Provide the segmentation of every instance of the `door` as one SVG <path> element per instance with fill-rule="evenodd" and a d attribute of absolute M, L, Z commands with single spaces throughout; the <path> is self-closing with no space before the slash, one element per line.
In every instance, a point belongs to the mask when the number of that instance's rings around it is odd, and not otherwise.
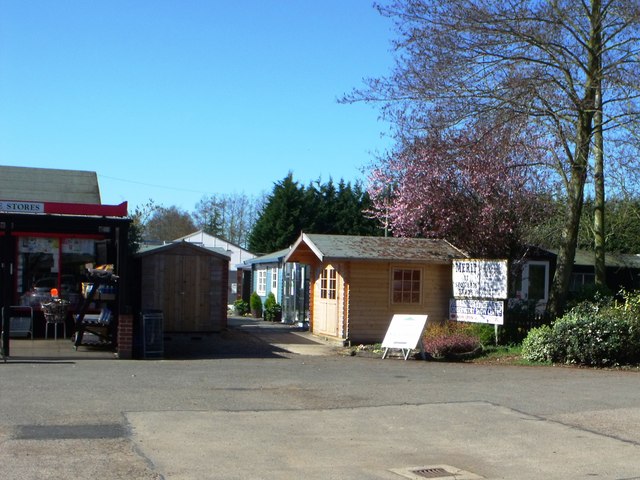
<path fill-rule="evenodd" d="M 228 291 L 221 291 L 218 295 L 214 295 L 212 273 L 215 269 L 212 258 L 207 256 L 194 255 L 182 256 L 182 292 L 185 292 L 181 296 L 182 302 L 181 306 L 185 330 L 199 332 L 215 330 L 217 326 L 213 325 L 213 313 L 220 297 L 228 299 Z M 223 287 L 218 285 L 219 290 Z"/>
<path fill-rule="evenodd" d="M 328 265 L 320 271 L 320 275 L 316 283 L 316 288 L 315 297 L 317 300 L 315 303 L 314 332 L 337 337 L 338 335 L 339 317 L 340 277 L 335 269 L 332 265 Z"/>
<path fill-rule="evenodd" d="M 11 237 L 0 231 L 0 332 L 3 332 L 0 336 L 0 357 L 5 358 L 10 355 L 9 334 L 4 332 L 8 332 L 9 324 L 9 319 L 6 310 L 11 304 L 12 287 L 13 283 L 12 278 L 12 266 L 11 261 L 12 255 L 12 251 L 10 243 Z"/>
<path fill-rule="evenodd" d="M 166 297 L 163 301 L 165 314 L 165 330 L 172 332 L 193 332 L 211 330 L 210 319 L 210 314 L 212 298 L 211 293 L 211 279 L 206 276 L 209 269 L 209 259 L 194 255 L 178 255 L 166 255 L 166 267 L 163 278 L 164 284 L 163 290 Z"/>
<path fill-rule="evenodd" d="M 549 266 L 548 262 L 542 261 L 529 261 L 524 264 L 521 276 L 516 283 L 516 289 L 518 297 L 524 300 L 530 300 L 546 302 L 548 300 L 549 282 Z"/>
<path fill-rule="evenodd" d="M 13 251 L 11 247 L 11 237 L 4 234 L 4 232 L 0 232 L 0 303 L 1 303 L 0 307 L 8 306 L 12 304 L 12 298 L 13 294 L 12 289 L 13 284 L 12 277 L 12 265 Z"/>

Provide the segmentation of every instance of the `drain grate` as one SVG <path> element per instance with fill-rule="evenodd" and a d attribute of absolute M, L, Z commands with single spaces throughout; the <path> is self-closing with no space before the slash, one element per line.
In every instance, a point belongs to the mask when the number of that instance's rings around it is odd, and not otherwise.
<path fill-rule="evenodd" d="M 481 480 L 483 477 L 474 474 L 448 465 L 429 465 L 431 466 L 414 467 L 398 469 L 391 469 L 390 471 L 409 479 L 412 480 L 435 479 L 440 480 Z"/>
<path fill-rule="evenodd" d="M 451 472 L 439 467 L 433 468 L 425 468 L 416 470 L 412 470 L 412 473 L 421 477 L 434 479 L 435 478 L 441 478 L 445 476 L 450 476 Z"/>

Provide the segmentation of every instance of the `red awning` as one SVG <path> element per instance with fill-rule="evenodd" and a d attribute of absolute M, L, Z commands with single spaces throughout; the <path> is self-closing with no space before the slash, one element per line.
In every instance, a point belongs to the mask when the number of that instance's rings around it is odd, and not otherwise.
<path fill-rule="evenodd" d="M 128 205 L 126 201 L 118 205 L 91 204 L 44 202 L 13 201 L 9 200 L 0 200 L 0 213 L 40 214 L 54 214 L 109 217 L 126 217 L 128 213 Z"/>

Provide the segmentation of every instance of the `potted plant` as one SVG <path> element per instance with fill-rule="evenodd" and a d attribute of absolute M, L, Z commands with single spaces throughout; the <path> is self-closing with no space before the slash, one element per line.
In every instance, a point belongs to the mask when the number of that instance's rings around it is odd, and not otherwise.
<path fill-rule="evenodd" d="M 249 304 L 245 301 L 241 299 L 239 299 L 234 302 L 234 308 L 235 314 L 241 316 L 245 316 L 250 311 Z"/>
<path fill-rule="evenodd" d="M 263 310 L 262 305 L 262 301 L 259 295 L 254 291 L 250 297 L 250 305 L 251 313 L 254 318 L 261 318 Z"/>
<path fill-rule="evenodd" d="M 274 294 L 270 293 L 265 301 L 264 308 L 264 320 L 269 321 L 276 322 L 280 322 L 282 318 L 282 308 L 277 302 Z"/>

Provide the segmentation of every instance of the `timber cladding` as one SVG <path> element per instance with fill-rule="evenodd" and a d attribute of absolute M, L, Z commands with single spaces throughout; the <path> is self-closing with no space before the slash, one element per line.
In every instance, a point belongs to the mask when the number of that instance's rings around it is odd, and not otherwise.
<path fill-rule="evenodd" d="M 229 268 L 228 257 L 212 252 L 204 248 L 184 242 L 141 254 L 141 302 L 142 310 L 162 310 L 163 314 L 164 332 L 191 333 L 217 332 L 227 327 L 227 295 Z"/>
<path fill-rule="evenodd" d="M 428 314 L 428 322 L 442 322 L 448 318 L 449 300 L 452 294 L 452 286 L 451 265 L 435 264 L 410 264 L 379 262 L 351 262 L 349 274 L 348 323 L 349 340 L 356 343 L 381 342 L 394 314 Z M 420 301 L 416 303 L 394 303 L 392 296 L 392 277 L 394 269 L 419 270 L 421 277 Z"/>
<path fill-rule="evenodd" d="M 284 258 L 284 262 L 299 262 L 313 265 L 314 271 L 310 293 L 310 312 L 311 328 L 314 334 L 326 335 L 342 341 L 357 343 L 382 342 L 394 314 L 427 314 L 429 322 L 441 322 L 447 319 L 452 289 L 452 259 L 467 258 L 468 254 L 442 239 L 427 239 L 314 234 L 302 234 Z"/>

